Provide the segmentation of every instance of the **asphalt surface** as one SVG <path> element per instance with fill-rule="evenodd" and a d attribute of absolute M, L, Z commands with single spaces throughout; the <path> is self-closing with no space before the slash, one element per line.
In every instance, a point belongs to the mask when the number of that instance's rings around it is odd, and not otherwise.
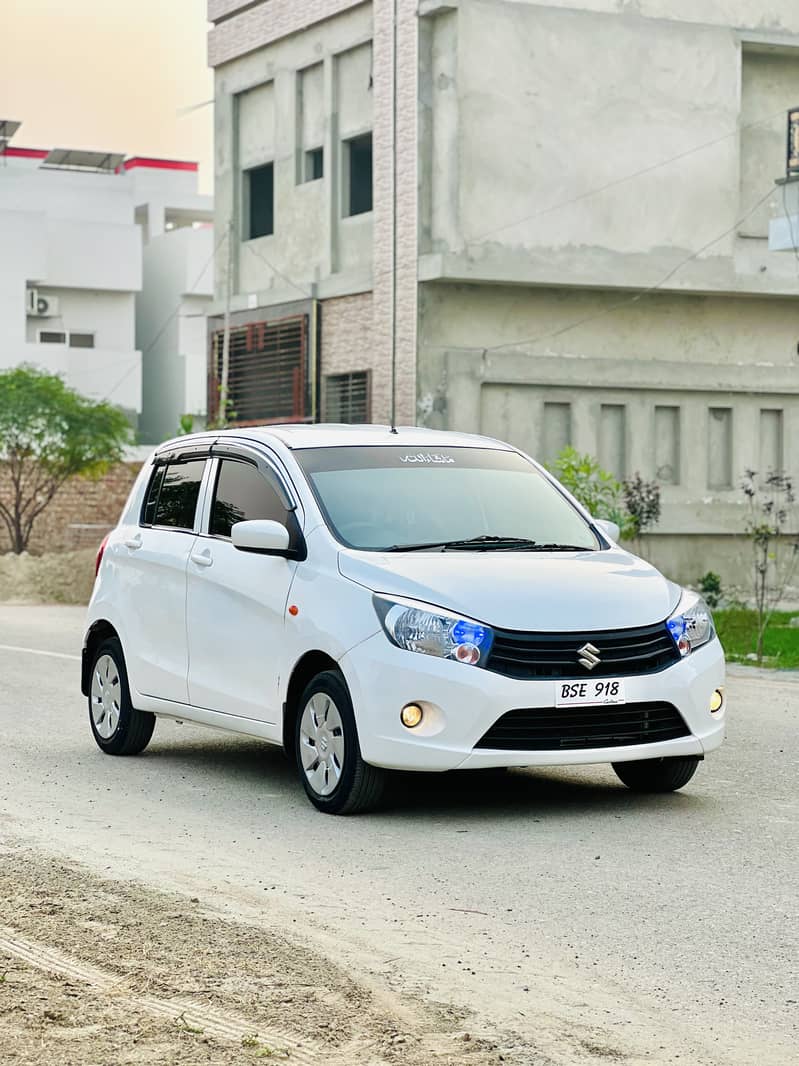
<path fill-rule="evenodd" d="M 788 1065 L 799 1062 L 799 881 L 797 765 L 799 679 L 738 672 L 728 680 L 729 738 L 680 795 L 635 797 L 605 767 L 401 777 L 391 806 L 377 814 L 347 819 L 324 817 L 310 808 L 282 753 L 263 744 L 196 727 L 160 722 L 147 753 L 127 760 L 103 756 L 92 742 L 77 676 L 83 613 L 80 609 L 0 606 L 0 831 L 111 876 L 172 888 L 210 900 L 228 915 L 265 920 L 310 943 L 391 997 L 420 997 L 467 1010 L 477 1032 L 519 1036 L 519 1059 L 531 1042 L 555 1063 L 595 1062 Z"/>

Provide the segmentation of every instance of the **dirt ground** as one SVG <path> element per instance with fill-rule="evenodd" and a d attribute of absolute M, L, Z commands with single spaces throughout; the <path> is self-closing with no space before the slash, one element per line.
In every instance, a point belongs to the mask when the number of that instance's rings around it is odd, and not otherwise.
<path fill-rule="evenodd" d="M 18 556 L 10 553 L 0 555 L 0 602 L 34 604 L 87 604 L 90 597 L 94 580 L 95 548 L 34 556 L 24 553 Z"/>
<path fill-rule="evenodd" d="M 448 1008 L 414 1002 L 393 1003 L 383 991 L 362 985 L 306 946 L 266 929 L 224 919 L 202 908 L 195 899 L 154 892 L 134 884 L 100 880 L 78 866 L 60 864 L 19 845 L 0 849 L 0 1060 L 4 1065 L 115 1066 L 166 1064 L 170 1066 L 224 1066 L 261 1061 L 288 1061 L 304 1066 L 485 1066 L 518 1061 L 500 1048 L 470 1036 L 467 1020 Z"/>

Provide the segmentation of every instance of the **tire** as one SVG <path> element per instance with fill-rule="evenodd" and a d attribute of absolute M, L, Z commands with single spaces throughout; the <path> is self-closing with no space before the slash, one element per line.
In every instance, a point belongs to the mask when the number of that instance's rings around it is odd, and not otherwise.
<path fill-rule="evenodd" d="M 155 725 L 155 716 L 148 712 L 141 712 L 132 707 L 124 656 L 118 638 L 108 638 L 96 650 L 93 658 L 88 701 L 90 724 L 95 741 L 103 752 L 112 755 L 137 755 L 146 748 L 152 736 Z"/>
<path fill-rule="evenodd" d="M 673 757 L 646 760 L 612 763 L 613 769 L 622 782 L 633 791 L 649 793 L 663 793 L 676 791 L 688 783 L 694 775 L 700 761 L 698 757 Z"/>
<path fill-rule="evenodd" d="M 368 764 L 362 759 L 351 698 L 342 675 L 333 670 L 320 673 L 307 685 L 301 697 L 295 724 L 295 750 L 297 767 L 308 798 L 319 811 L 329 814 L 355 814 L 374 809 L 380 802 L 385 788 L 386 772 Z"/>

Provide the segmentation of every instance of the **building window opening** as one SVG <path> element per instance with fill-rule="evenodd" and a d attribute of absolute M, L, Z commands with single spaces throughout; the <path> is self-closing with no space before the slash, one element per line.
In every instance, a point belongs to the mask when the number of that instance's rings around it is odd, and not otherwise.
<path fill-rule="evenodd" d="M 345 142 L 345 154 L 346 178 L 344 185 L 346 199 L 344 212 L 346 216 L 352 216 L 373 211 L 373 163 L 372 132 L 351 139 Z"/>
<path fill-rule="evenodd" d="M 246 230 L 244 239 L 249 240 L 274 234 L 274 166 L 272 162 L 264 165 L 245 170 L 244 175 L 244 189 Z"/>
<path fill-rule="evenodd" d="M 368 370 L 343 374 L 327 375 L 325 383 L 325 420 L 332 423 L 361 424 L 369 422 L 370 394 Z"/>
<path fill-rule="evenodd" d="M 309 150 L 304 153 L 304 182 L 309 182 L 321 179 L 324 175 L 324 152 L 322 146 L 314 149 Z"/>
<path fill-rule="evenodd" d="M 40 330 L 38 335 L 39 343 L 58 344 L 62 345 L 66 344 L 67 336 L 65 332 L 59 331 L 52 331 Z"/>
<path fill-rule="evenodd" d="M 94 334 L 83 332 L 70 332 L 69 337 L 69 346 L 73 348 L 95 348 Z"/>

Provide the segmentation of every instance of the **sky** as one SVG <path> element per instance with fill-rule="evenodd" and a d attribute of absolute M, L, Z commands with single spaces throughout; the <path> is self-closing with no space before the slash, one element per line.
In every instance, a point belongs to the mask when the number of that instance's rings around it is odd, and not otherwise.
<path fill-rule="evenodd" d="M 19 147 L 92 149 L 199 161 L 201 191 L 212 192 L 212 106 L 208 105 L 181 116 L 180 111 L 213 98 L 213 76 L 206 66 L 206 0 L 0 0 L 0 118 L 23 122 L 12 143 Z"/>

